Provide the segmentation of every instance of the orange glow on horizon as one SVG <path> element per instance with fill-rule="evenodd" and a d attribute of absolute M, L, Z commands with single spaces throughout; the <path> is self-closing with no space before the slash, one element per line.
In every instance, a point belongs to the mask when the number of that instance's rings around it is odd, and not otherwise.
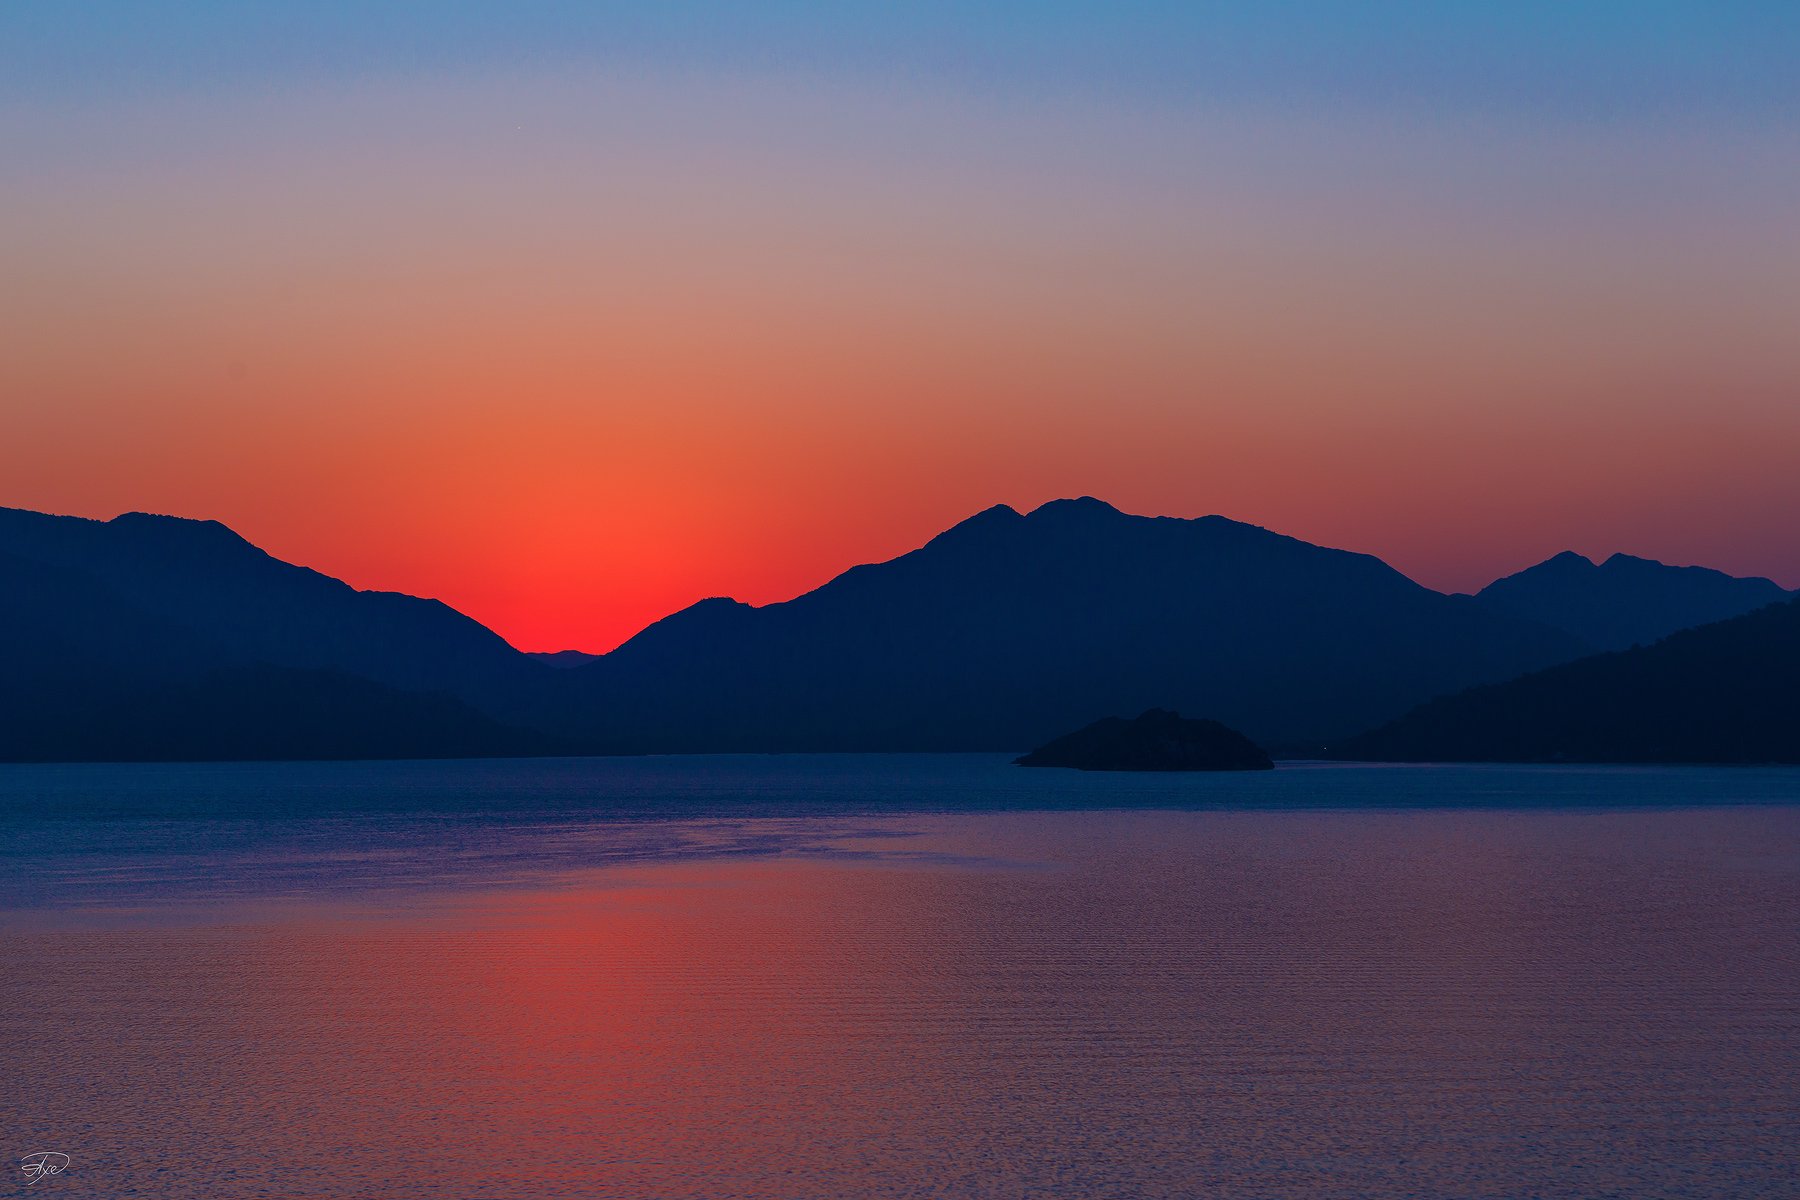
<path fill-rule="evenodd" d="M 1 504 L 101 517 L 139 509 L 220 519 L 272 553 L 354 583 L 441 598 L 527 649 L 606 649 L 663 615 L 711 594 L 764 603 L 804 592 L 854 564 L 897 556 L 979 509 L 1092 493 L 1130 512 L 1242 519 L 1316 542 L 1374 553 L 1428 585 L 1466 590 L 1565 549 L 1638 554 L 1800 584 L 1800 442 L 1799 243 L 1786 236 L 1791 168 L 1728 140 L 1483 129 L 1336 119 L 1172 115 L 1099 106 L 1029 110 L 852 91 L 828 97 L 754 85 L 558 82 L 355 89 L 259 99 L 246 116 L 188 103 L 91 116 L 83 151 L 0 179 L 9 285 L 0 295 Z M 188 159 L 143 157 L 137 146 L 191 125 L 210 139 Z M 1728 175 L 1742 185 L 1728 195 L 1690 182 Z"/>

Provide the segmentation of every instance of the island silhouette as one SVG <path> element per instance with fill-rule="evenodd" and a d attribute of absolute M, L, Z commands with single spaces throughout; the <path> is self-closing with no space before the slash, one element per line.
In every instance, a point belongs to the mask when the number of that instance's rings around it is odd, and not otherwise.
<path fill-rule="evenodd" d="M 1266 753 L 1243 735 L 1215 721 L 1185 718 L 1168 710 L 1152 709 L 1130 720 L 1111 716 L 1059 737 L 1015 760 L 1015 765 L 1027 767 L 1058 767 L 1092 771 L 1239 771 L 1270 770 L 1274 765 Z"/>

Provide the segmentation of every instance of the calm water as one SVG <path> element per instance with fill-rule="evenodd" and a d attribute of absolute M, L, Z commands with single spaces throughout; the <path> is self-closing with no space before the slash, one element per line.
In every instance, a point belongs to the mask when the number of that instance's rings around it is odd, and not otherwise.
<path fill-rule="evenodd" d="M 1290 767 L 1259 776 L 1126 777 L 1015 770 L 986 755 L 280 766 L 0 767 L 0 1123 L 13 1187 L 33 1196 L 810 1197 L 1739 1197 L 1800 1196 L 1800 770 Z M 24 1186 L 15 1160 L 41 1149 L 69 1153 L 69 1170 Z"/>

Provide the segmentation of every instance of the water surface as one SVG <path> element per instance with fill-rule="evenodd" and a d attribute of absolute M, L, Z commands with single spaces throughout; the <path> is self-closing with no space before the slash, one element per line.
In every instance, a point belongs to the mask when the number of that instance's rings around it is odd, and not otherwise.
<path fill-rule="evenodd" d="M 1800 770 L 1287 766 L 1269 775 L 1121 777 L 1015 770 L 989 755 L 455 763 L 0 768 L 0 949 L 0 1119 L 17 1151 L 63 1150 L 72 1166 L 25 1194 L 74 1196 L 775 1197 L 1794 1196 L 1800 1171 Z"/>

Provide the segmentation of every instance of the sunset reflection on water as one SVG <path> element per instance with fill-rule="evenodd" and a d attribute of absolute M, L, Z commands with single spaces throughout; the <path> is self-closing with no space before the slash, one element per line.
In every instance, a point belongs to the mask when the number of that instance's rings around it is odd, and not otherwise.
<path fill-rule="evenodd" d="M 16 921 L 7 931 L 6 1038 L 10 1127 L 74 1156 L 56 1195 L 335 1196 L 1325 1196 L 1424 1193 L 1461 1196 L 1774 1195 L 1793 1180 L 1800 970 L 1794 808 L 1656 812 L 1078 812 L 879 817 L 830 853 L 728 857 L 558 873 L 529 886 L 452 888 L 256 909 L 232 900 L 174 920 L 105 915 L 81 922 Z"/>

